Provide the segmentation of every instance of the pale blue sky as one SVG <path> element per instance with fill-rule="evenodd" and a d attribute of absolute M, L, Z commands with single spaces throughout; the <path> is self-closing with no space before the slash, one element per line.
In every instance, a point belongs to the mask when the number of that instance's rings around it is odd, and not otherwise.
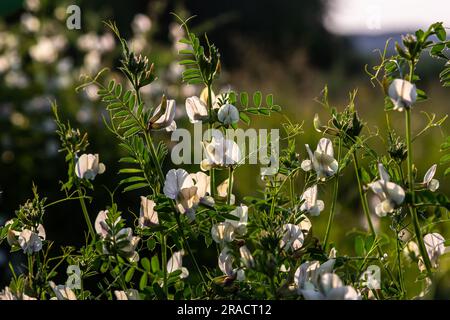
<path fill-rule="evenodd" d="M 434 22 L 441 21 L 448 27 L 450 27 L 450 0 L 329 0 L 329 6 L 328 13 L 325 19 L 325 24 L 328 30 L 337 34 L 379 34 L 415 30 L 419 28 L 425 28 Z"/>

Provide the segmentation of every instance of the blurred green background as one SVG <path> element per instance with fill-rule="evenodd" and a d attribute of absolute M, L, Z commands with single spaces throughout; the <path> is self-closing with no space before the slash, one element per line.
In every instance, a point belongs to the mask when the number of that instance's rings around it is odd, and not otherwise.
<path fill-rule="evenodd" d="M 356 108 L 371 129 L 379 128 L 382 139 L 386 139 L 386 127 L 383 109 L 384 96 L 381 90 L 373 87 L 364 71 L 364 65 L 378 63 L 375 48 L 383 49 L 386 38 L 400 39 L 400 33 L 382 29 L 375 35 L 361 29 L 358 35 L 334 33 L 325 27 L 332 1 L 250 0 L 229 0 L 220 2 L 147 0 L 129 1 L 87 1 L 3 0 L 0 4 L 0 191 L 0 224 L 12 217 L 16 208 L 32 195 L 31 186 L 34 181 L 41 194 L 53 201 L 62 197 L 59 181 L 66 178 L 65 157 L 57 152 L 59 147 L 50 108 L 50 101 L 57 101 L 63 118 L 71 119 L 73 126 L 89 133 L 89 152 L 98 154 L 107 167 L 106 173 L 96 179 L 96 189 L 90 211 L 93 217 L 110 202 L 106 188 L 113 189 L 119 180 L 117 161 L 123 152 L 103 125 L 101 117 L 105 110 L 96 97 L 96 87 L 77 93 L 73 90 L 80 84 L 80 74 L 94 74 L 103 67 L 117 68 L 119 51 L 113 38 L 102 24 L 104 20 L 114 19 L 124 36 L 131 41 L 132 47 L 148 56 L 155 64 L 159 79 L 143 93 L 147 103 L 156 104 L 163 93 L 176 98 L 178 103 L 178 127 L 190 127 L 184 113 L 184 98 L 201 92 L 201 88 L 181 84 L 181 69 L 177 64 L 177 41 L 182 35 L 171 12 L 184 16 L 197 15 L 191 22 L 194 32 L 206 33 L 221 51 L 223 72 L 216 92 L 232 89 L 252 92 L 260 89 L 264 94 L 272 93 L 290 122 L 304 122 L 305 134 L 298 139 L 298 151 L 302 158 L 306 158 L 305 143 L 315 146 L 321 135 L 312 129 L 312 118 L 318 112 L 324 120 L 328 115 L 314 99 L 319 96 L 324 86 L 328 85 L 331 104 L 342 110 L 347 103 L 349 91 L 357 88 Z M 351 167 L 344 172 L 331 239 L 343 253 L 352 255 L 353 245 L 351 230 L 365 230 L 364 218 Z M 422 81 L 417 85 L 428 93 L 429 99 L 414 108 L 413 129 L 417 133 L 427 122 L 421 110 L 444 116 L 449 110 L 449 91 L 439 85 L 438 74 L 443 67 L 439 62 L 425 56 L 418 70 Z M 50 208 L 46 215 L 47 238 L 61 245 L 81 245 L 85 235 L 73 231 L 83 230 L 84 225 L 77 202 Z M 439 147 L 448 131 L 445 123 L 443 130 L 432 129 L 415 142 L 415 158 L 419 177 L 440 158 Z M 262 187 L 258 167 L 244 166 L 238 170 L 235 193 L 239 202 L 244 195 L 258 195 L 258 186 Z M 81 30 L 68 30 L 66 26 L 66 9 L 71 3 L 81 7 Z M 0 288 L 8 276 L 7 264 L 10 260 L 20 262 L 20 254 L 7 255 L 8 249 L 4 244 L 0 249 Z M 123 211 L 139 209 L 139 192 L 123 194 L 119 191 L 117 197 Z M 280 115 L 255 119 L 251 126 L 263 128 L 278 128 L 286 119 Z M 323 236 L 328 216 L 328 207 L 320 216 L 312 219 L 316 235 Z M 391 113 L 392 124 L 403 135 L 403 114 Z M 441 191 L 449 195 L 448 179 L 442 178 L 443 168 L 438 168 L 437 177 L 441 182 Z M 389 235 L 389 218 L 381 219 L 374 216 L 375 224 Z M 331 186 L 321 189 L 320 198 L 329 203 Z M 445 237 L 449 237 L 449 224 L 441 224 L 437 228 Z M 373 139 L 372 145 L 383 152 L 381 140 Z M 160 139 L 171 139 L 167 134 L 161 134 Z M 296 187 L 300 193 L 303 187 L 300 183 Z M 164 171 L 172 166 L 167 162 Z"/>

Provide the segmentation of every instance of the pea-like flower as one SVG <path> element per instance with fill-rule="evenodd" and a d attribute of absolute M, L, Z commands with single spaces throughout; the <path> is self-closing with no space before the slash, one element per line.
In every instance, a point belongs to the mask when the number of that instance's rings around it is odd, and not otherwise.
<path fill-rule="evenodd" d="M 236 123 L 239 121 L 239 113 L 238 109 L 234 106 L 230 104 L 224 104 L 223 107 L 222 105 L 218 111 L 217 117 L 218 115 L 218 120 L 225 125 L 228 125 Z"/>
<path fill-rule="evenodd" d="M 200 172 L 189 174 L 192 179 L 194 183 L 197 188 L 197 195 L 199 202 L 205 205 L 209 206 L 213 206 L 214 204 L 214 200 L 210 195 L 210 177 L 206 174 L 205 173 L 200 171 Z"/>
<path fill-rule="evenodd" d="M 153 209 L 156 205 L 156 203 L 152 200 L 151 200 L 146 197 L 141 196 L 140 213 L 139 221 L 139 225 L 141 228 L 150 226 L 159 225 L 158 213 Z"/>
<path fill-rule="evenodd" d="M 164 194 L 169 198 L 175 200 L 177 203 L 177 207 L 181 214 L 186 214 L 191 220 L 195 220 L 195 208 L 199 201 L 197 193 L 198 188 L 194 185 L 194 181 L 187 171 L 183 169 L 170 169 L 166 175 L 166 178 L 163 189 Z"/>
<path fill-rule="evenodd" d="M 361 295 L 351 286 L 345 286 L 339 276 L 333 273 L 326 273 L 321 275 L 318 283 L 318 290 L 302 290 L 303 297 L 307 300 L 361 300 Z"/>
<path fill-rule="evenodd" d="M 254 267 L 255 266 L 255 262 L 253 257 L 250 251 L 247 246 L 244 245 L 239 248 L 241 259 L 246 268 L 250 269 Z"/>
<path fill-rule="evenodd" d="M 140 297 L 139 292 L 135 289 L 129 289 L 125 291 L 121 290 L 116 290 L 115 289 L 114 294 L 117 300 L 141 300 Z"/>
<path fill-rule="evenodd" d="M 434 165 L 430 167 L 424 176 L 424 178 L 422 184 L 428 189 L 433 192 L 435 192 L 439 187 L 439 181 L 436 179 L 434 179 L 434 176 L 436 172 L 437 166 L 435 163 Z"/>
<path fill-rule="evenodd" d="M 53 291 L 56 297 L 51 298 L 51 300 L 77 300 L 77 298 L 75 294 L 71 288 L 67 286 L 63 285 L 57 285 L 52 281 L 50 281 L 49 284 Z"/>
<path fill-rule="evenodd" d="M 188 116 L 191 123 L 197 123 L 207 119 L 208 117 L 208 112 L 206 103 L 205 103 L 200 99 L 196 96 L 192 96 L 192 97 L 187 98 L 185 104 L 186 108 L 186 112 Z"/>
<path fill-rule="evenodd" d="M 94 180 L 97 174 L 102 174 L 105 170 L 105 165 L 99 162 L 99 154 L 82 154 L 78 159 L 76 163 L 75 170 L 77 177 L 81 179 L 85 179 Z"/>
<path fill-rule="evenodd" d="M 434 268 L 438 268 L 438 263 L 439 257 L 445 253 L 446 252 L 450 251 L 450 247 L 448 248 L 445 247 L 445 239 L 441 234 L 437 233 L 429 233 L 431 234 L 426 234 L 423 239 L 424 239 L 424 242 L 427 253 L 432 264 Z"/>
<path fill-rule="evenodd" d="M 0 301 L 3 300 L 37 300 L 37 298 L 31 297 L 21 292 L 13 292 L 9 287 L 5 287 L 1 292 L 0 290 Z"/>
<path fill-rule="evenodd" d="M 379 163 L 378 167 L 380 178 L 380 180 L 373 182 L 368 185 L 379 199 L 380 201 L 375 208 L 375 212 L 378 216 L 383 217 L 387 214 L 393 212 L 396 207 L 403 203 L 405 197 L 405 193 L 403 189 L 398 185 L 390 181 L 390 177 L 381 163 Z"/>
<path fill-rule="evenodd" d="M 308 144 L 305 145 L 307 151 L 310 159 L 302 161 L 301 168 L 305 171 L 309 171 L 313 169 L 315 170 L 318 180 L 324 180 L 328 177 L 332 176 L 337 173 L 338 169 L 338 162 L 334 158 L 334 153 L 333 146 L 331 140 L 325 138 L 321 138 L 314 153 L 313 154 Z"/>
<path fill-rule="evenodd" d="M 285 250 L 290 250 L 290 249 L 294 250 L 294 251 L 299 249 L 303 246 L 304 240 L 304 235 L 301 226 L 300 226 L 293 224 L 285 224 L 283 227 L 283 236 L 280 242 L 280 248 L 284 249 Z"/>
<path fill-rule="evenodd" d="M 229 179 L 227 178 L 216 188 L 217 190 L 216 197 L 220 199 L 225 200 L 227 199 L 229 183 Z M 235 202 L 235 195 L 233 194 L 231 194 L 230 199 L 230 203 L 232 206 Z"/>
<path fill-rule="evenodd" d="M 238 218 L 238 220 L 226 219 L 225 222 L 230 224 L 233 227 L 236 234 L 241 236 L 245 235 L 247 231 L 248 215 L 248 207 L 244 205 L 240 205 L 230 212 L 229 214 L 234 216 Z"/>
<path fill-rule="evenodd" d="M 165 129 L 167 131 L 174 131 L 177 127 L 176 122 L 174 121 L 176 109 L 176 104 L 175 100 L 167 100 L 164 96 L 161 103 L 155 110 L 153 114 L 148 123 L 148 128 L 152 130 L 161 130 Z"/>
<path fill-rule="evenodd" d="M 167 271 L 169 274 L 178 270 L 181 270 L 180 278 L 182 279 L 188 277 L 189 273 L 188 269 L 182 266 L 182 258 L 184 254 L 184 250 L 179 250 L 181 251 L 174 252 L 170 259 L 168 260 L 167 265 Z"/>
<path fill-rule="evenodd" d="M 215 135 L 210 142 L 203 141 L 202 144 L 206 155 L 206 159 L 202 160 L 200 164 L 200 168 L 204 171 L 210 170 L 212 168 L 223 168 L 237 165 L 241 159 L 241 153 L 239 147 L 236 142 L 232 140 L 226 139 L 219 135 Z"/>
<path fill-rule="evenodd" d="M 307 188 L 302 195 L 300 199 L 304 201 L 301 205 L 300 210 L 305 211 L 306 211 L 312 216 L 316 216 L 320 215 L 320 212 L 324 210 L 324 203 L 322 200 L 318 200 L 317 197 L 318 190 L 317 189 L 317 185 L 314 185 L 314 186 Z"/>
<path fill-rule="evenodd" d="M 402 111 L 406 108 L 410 108 L 414 103 L 417 99 L 417 93 L 416 86 L 410 82 L 406 80 L 400 79 L 394 79 L 390 85 L 388 91 L 389 96 L 391 100 L 394 105 L 394 110 Z"/>
<path fill-rule="evenodd" d="M 18 236 L 18 243 L 22 249 L 25 254 L 32 254 L 41 250 L 43 245 L 42 240 L 45 240 L 46 234 L 45 236 L 45 231 L 42 225 L 39 225 L 37 232 L 32 231 L 28 229 L 22 230 Z"/>
<path fill-rule="evenodd" d="M 229 278 L 233 280 L 243 281 L 245 278 L 245 274 L 244 270 L 237 268 L 233 268 L 234 258 L 230 251 L 229 247 L 224 247 L 219 255 L 218 260 L 218 265 L 220 270 Z"/>
<path fill-rule="evenodd" d="M 221 223 L 214 224 L 211 229 L 211 235 L 213 240 L 217 243 L 232 242 L 235 238 L 235 233 L 234 235 L 235 230 L 233 226 L 230 223 L 226 222 L 219 222 Z"/>

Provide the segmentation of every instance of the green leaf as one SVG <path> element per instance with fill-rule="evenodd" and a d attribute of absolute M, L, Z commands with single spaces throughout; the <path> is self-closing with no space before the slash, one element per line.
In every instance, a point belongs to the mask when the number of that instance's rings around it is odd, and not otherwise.
<path fill-rule="evenodd" d="M 444 164 L 450 162 L 450 154 L 446 154 L 448 155 L 443 155 L 445 156 L 441 157 L 440 162 L 440 164 Z"/>
<path fill-rule="evenodd" d="M 248 94 L 246 92 L 242 92 L 241 94 L 240 92 L 240 101 L 242 106 L 247 107 L 248 105 Z"/>
<path fill-rule="evenodd" d="M 130 282 L 133 277 L 135 270 L 135 268 L 130 268 L 126 273 L 125 277 L 125 281 L 128 282 Z"/>
<path fill-rule="evenodd" d="M 253 94 L 253 102 L 255 107 L 259 108 L 261 106 L 262 96 L 261 92 L 259 91 L 258 91 Z"/>
<path fill-rule="evenodd" d="M 130 185 L 125 188 L 124 188 L 123 192 L 127 192 L 138 189 L 148 187 L 148 183 L 138 183 L 136 184 Z"/>
<path fill-rule="evenodd" d="M 137 127 L 133 127 L 129 129 L 123 134 L 125 138 L 128 138 L 136 134 L 140 131 L 141 128 L 136 126 Z"/>
<path fill-rule="evenodd" d="M 153 251 L 155 249 L 156 245 L 156 243 L 155 239 L 151 238 L 150 237 L 147 241 L 147 247 L 149 251 Z"/>
<path fill-rule="evenodd" d="M 267 106 L 271 107 L 272 105 L 273 107 L 273 96 L 274 95 L 270 94 L 266 96 L 266 102 Z"/>
<path fill-rule="evenodd" d="M 240 112 L 239 115 L 240 115 L 240 119 L 245 123 L 248 125 L 250 124 L 250 119 L 244 112 Z"/>
<path fill-rule="evenodd" d="M 144 269 L 149 272 L 150 272 L 150 268 L 151 268 L 150 262 L 148 258 L 145 257 L 141 259 L 141 264 Z"/>
<path fill-rule="evenodd" d="M 147 273 L 143 273 L 140 279 L 139 284 L 139 289 L 141 290 L 145 290 L 143 289 L 147 286 L 148 278 Z"/>
<path fill-rule="evenodd" d="M 133 109 L 135 105 L 136 96 L 133 94 L 130 98 L 128 102 L 128 105 L 129 109 Z"/>
<path fill-rule="evenodd" d="M 123 168 L 125 169 L 121 169 L 120 168 L 119 173 L 123 174 L 128 173 L 140 173 L 144 171 L 142 169 L 134 168 Z"/>
<path fill-rule="evenodd" d="M 159 260 L 157 255 L 156 255 L 152 257 L 151 262 L 151 266 L 152 272 L 156 273 L 157 272 L 160 270 Z"/>

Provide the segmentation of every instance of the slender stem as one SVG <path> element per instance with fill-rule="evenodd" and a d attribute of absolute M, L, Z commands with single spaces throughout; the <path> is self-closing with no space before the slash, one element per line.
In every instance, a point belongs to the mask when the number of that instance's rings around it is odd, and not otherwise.
<path fill-rule="evenodd" d="M 402 297 L 404 297 L 406 293 L 405 287 L 404 284 L 403 272 L 401 262 L 401 252 L 400 241 L 398 237 L 398 233 L 397 232 L 396 237 L 397 260 L 398 266 L 399 280 L 400 288 L 402 292 Z"/>
<path fill-rule="evenodd" d="M 162 258 L 163 269 L 164 275 L 163 274 L 164 281 L 163 285 L 164 289 L 164 292 L 167 300 L 168 296 L 168 285 L 167 281 L 168 277 L 167 268 L 167 249 L 166 236 L 161 234 L 161 238 L 160 242 L 161 244 Z"/>
<path fill-rule="evenodd" d="M 233 169 L 231 165 L 229 168 L 228 186 L 227 197 L 227 204 L 230 205 L 231 203 L 231 197 L 233 186 L 234 179 L 233 178 Z"/>
<path fill-rule="evenodd" d="M 290 182 L 289 180 L 290 186 L 289 184 L 290 190 L 289 188 L 290 194 L 291 206 L 294 207 L 295 203 L 295 191 L 294 176 L 292 176 L 289 178 Z"/>
<path fill-rule="evenodd" d="M 356 149 L 352 154 L 355 172 L 358 184 L 358 188 L 360 196 L 361 203 L 369 226 L 370 231 L 374 238 L 376 238 L 376 232 L 373 225 L 370 214 L 366 196 L 365 195 L 363 189 L 362 181 L 360 176 L 358 160 L 356 154 Z M 379 249 L 380 251 L 380 255 L 382 255 L 381 249 Z"/>
<path fill-rule="evenodd" d="M 331 227 L 333 220 L 335 212 L 335 207 L 337 200 L 338 191 L 339 183 L 339 171 L 340 167 L 338 167 L 338 170 L 334 178 L 333 195 L 332 204 L 331 202 L 329 217 L 325 235 L 323 247 L 325 251 L 326 249 L 331 229 Z M 342 143 L 341 138 L 338 138 L 338 150 L 337 159 L 338 165 L 339 165 L 341 154 L 341 145 Z"/>
<path fill-rule="evenodd" d="M 78 189 L 79 199 L 82 210 L 89 232 L 89 233 L 93 240 L 94 238 L 95 240 L 95 232 L 89 217 L 89 213 L 88 213 L 86 205 L 84 199 L 85 198 L 81 190 L 79 184 L 77 187 Z"/>
<path fill-rule="evenodd" d="M 212 137 L 212 126 L 211 122 L 212 114 L 212 93 L 211 84 L 207 86 L 208 93 L 208 97 L 207 102 L 209 118 L 208 126 L 209 134 L 211 134 L 211 139 Z M 215 196 L 216 191 L 215 186 L 216 185 L 215 180 L 215 172 L 214 168 L 209 169 L 210 181 L 210 185 L 211 197 L 214 198 Z"/>
<path fill-rule="evenodd" d="M 410 108 L 405 108 L 406 135 L 407 149 L 407 169 L 408 185 L 410 190 L 411 198 L 411 204 L 408 205 L 413 225 L 419 248 L 420 253 L 429 276 L 432 274 L 431 269 L 432 271 L 431 263 L 425 247 L 421 231 L 415 204 L 414 178 L 413 175 L 412 151 L 411 130 L 411 112 Z"/>

